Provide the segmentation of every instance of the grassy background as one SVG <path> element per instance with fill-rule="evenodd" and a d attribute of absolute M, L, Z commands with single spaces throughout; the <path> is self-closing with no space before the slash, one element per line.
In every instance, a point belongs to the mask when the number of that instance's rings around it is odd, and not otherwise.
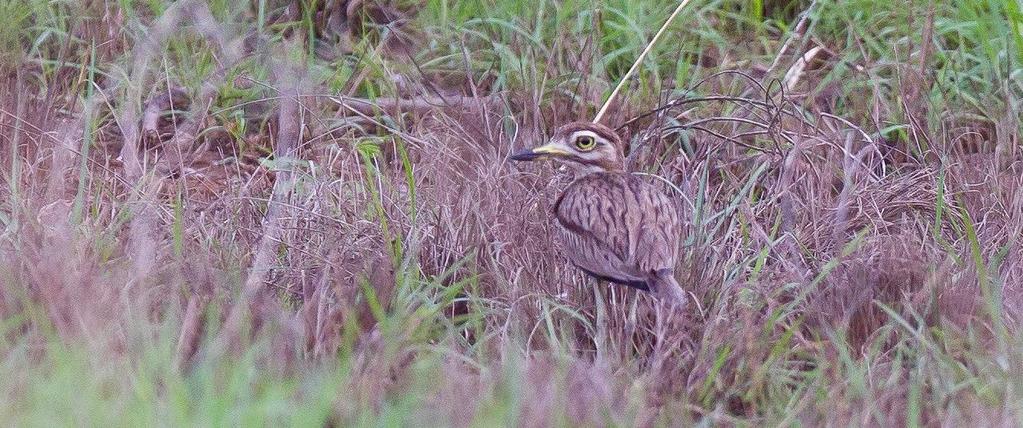
<path fill-rule="evenodd" d="M 1020 149 L 1023 39 L 1023 5 L 1018 0 L 887 3 L 870 1 L 693 1 L 614 103 L 606 120 L 627 138 L 630 168 L 657 177 L 684 208 L 685 249 L 676 273 L 694 302 L 681 314 L 629 289 L 594 287 L 559 253 L 549 207 L 569 179 L 546 165 L 513 165 L 504 160 L 511 151 L 538 143 L 560 122 L 590 118 L 676 5 L 669 1 L 177 1 L 71 2 L 0 0 L 0 255 L 0 420 L 6 425 L 607 425 L 913 425 L 1022 423 L 1023 343 L 1018 320 L 1023 303 L 1023 166 Z"/>

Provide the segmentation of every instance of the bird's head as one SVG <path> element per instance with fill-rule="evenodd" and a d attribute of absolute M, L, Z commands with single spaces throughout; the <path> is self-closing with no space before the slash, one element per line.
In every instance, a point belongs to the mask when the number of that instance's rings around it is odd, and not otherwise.
<path fill-rule="evenodd" d="M 552 159 L 562 162 L 567 166 L 576 170 L 585 172 L 616 171 L 623 169 L 623 158 L 620 138 L 612 129 L 602 124 L 587 122 L 573 122 L 557 128 L 547 144 L 529 149 L 513 154 L 509 159 L 517 161 L 531 161 L 539 159 Z"/>

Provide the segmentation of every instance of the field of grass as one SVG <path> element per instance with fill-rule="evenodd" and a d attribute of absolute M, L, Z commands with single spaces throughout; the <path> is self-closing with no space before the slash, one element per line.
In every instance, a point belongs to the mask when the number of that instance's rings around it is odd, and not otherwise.
<path fill-rule="evenodd" d="M 0 426 L 502 426 L 730 426 L 1023 425 L 1023 118 L 1023 1 L 1011 0 L 879 2 L 864 0 L 692 0 L 632 76 L 603 119 L 627 140 L 628 168 L 660 184 L 682 206 L 684 246 L 676 274 L 693 301 L 682 312 L 628 288 L 596 286 L 562 256 L 550 208 L 570 178 L 549 164 L 511 164 L 508 154 L 539 143 L 559 124 L 592 117 L 678 3 L 670 0 L 178 0 L 61 1 L 0 0 Z"/>

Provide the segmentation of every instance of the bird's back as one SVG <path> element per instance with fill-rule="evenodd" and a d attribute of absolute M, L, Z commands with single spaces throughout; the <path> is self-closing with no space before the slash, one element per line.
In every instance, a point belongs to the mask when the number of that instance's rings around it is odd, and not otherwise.
<path fill-rule="evenodd" d="M 585 175 L 573 182 L 559 198 L 554 208 L 555 214 L 563 229 L 562 240 L 567 256 L 576 266 L 599 278 L 643 289 L 653 289 L 659 283 L 671 282 L 667 286 L 677 288 L 672 275 L 678 257 L 680 237 L 678 212 L 674 204 L 661 190 L 637 176 L 621 172 L 600 172 Z M 670 290 L 650 290 L 656 292 Z"/>

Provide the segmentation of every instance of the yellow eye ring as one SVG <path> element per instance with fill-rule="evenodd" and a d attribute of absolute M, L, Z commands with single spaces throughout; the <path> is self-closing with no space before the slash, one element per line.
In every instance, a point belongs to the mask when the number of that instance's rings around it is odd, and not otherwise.
<path fill-rule="evenodd" d="M 575 144 L 578 149 L 582 151 L 587 151 L 591 150 L 595 147 L 596 143 L 594 137 L 590 136 L 580 136 L 575 139 Z"/>

